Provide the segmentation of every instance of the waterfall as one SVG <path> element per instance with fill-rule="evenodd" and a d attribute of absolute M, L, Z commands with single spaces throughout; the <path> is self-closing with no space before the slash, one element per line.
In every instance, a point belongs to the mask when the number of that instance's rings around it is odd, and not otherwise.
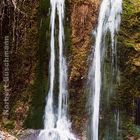
<path fill-rule="evenodd" d="M 45 129 L 41 131 L 39 136 L 38 139 L 41 140 L 76 140 L 75 136 L 71 133 L 71 124 L 68 118 L 67 107 L 68 109 L 67 100 L 68 96 L 67 85 L 67 68 L 66 61 L 64 55 L 64 51 L 63 53 L 64 47 L 63 43 L 64 41 L 64 29 L 63 25 L 64 13 L 64 0 L 50 0 L 51 6 L 51 23 L 50 21 L 51 29 L 51 37 L 50 46 L 51 50 L 50 61 L 50 67 L 49 71 L 50 77 L 50 87 L 46 101 L 45 114 L 44 125 Z M 53 106 L 54 102 L 53 103 L 54 89 L 54 84 L 56 76 L 55 75 L 55 62 L 57 55 L 56 57 L 55 50 L 55 25 L 56 13 L 58 14 L 59 28 L 59 35 L 58 39 L 59 51 L 59 85 L 58 112 L 54 114 L 54 110 Z"/>
<path fill-rule="evenodd" d="M 92 96 L 92 102 L 91 100 L 92 106 L 92 119 L 91 117 L 92 123 L 91 129 L 92 136 L 89 138 L 92 140 L 98 140 L 99 138 L 99 126 L 100 110 L 100 106 L 101 94 L 105 94 L 103 93 L 102 92 L 102 86 L 104 78 L 104 73 L 102 70 L 105 57 L 106 48 L 106 43 L 105 39 L 108 34 L 109 33 L 111 41 L 110 49 L 111 55 L 111 70 L 112 76 L 110 84 L 111 87 L 112 86 L 115 74 L 117 67 L 117 63 L 116 59 L 117 57 L 116 44 L 116 40 L 115 35 L 119 29 L 120 22 L 121 20 L 122 4 L 122 0 L 102 0 L 102 1 L 99 14 L 98 22 L 97 31 L 95 35 L 96 41 L 95 40 L 95 45 L 93 46 L 92 63 L 89 72 L 89 81 L 90 93 Z M 110 90 L 114 89 L 110 87 L 110 89 L 108 90 Z M 111 94 L 112 91 L 108 93 Z"/>
<path fill-rule="evenodd" d="M 53 97 L 54 87 L 55 71 L 55 39 L 54 35 L 55 29 L 55 20 L 56 6 L 57 2 L 58 1 L 54 0 L 55 1 L 51 0 L 51 7 L 52 5 L 51 9 L 52 7 L 51 18 L 51 43 L 50 41 L 51 48 L 50 53 L 51 51 L 50 60 L 50 70 L 49 68 L 50 72 L 49 70 L 50 80 L 50 87 L 47 100 L 47 104 L 45 110 L 45 118 L 44 125 L 45 129 L 47 129 L 54 128 L 55 124 L 55 115 L 53 109 Z"/>

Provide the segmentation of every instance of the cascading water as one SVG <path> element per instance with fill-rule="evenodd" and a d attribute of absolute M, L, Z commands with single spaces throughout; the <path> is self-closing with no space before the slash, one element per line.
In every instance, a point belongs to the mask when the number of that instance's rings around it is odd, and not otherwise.
<path fill-rule="evenodd" d="M 106 39 L 105 39 L 108 34 L 109 33 L 111 37 L 110 54 L 111 52 L 111 64 L 110 62 L 111 67 L 111 71 L 112 77 L 109 83 L 111 87 L 110 87 L 109 91 L 110 90 L 107 94 L 112 94 L 113 91 L 111 91 L 113 86 L 113 82 L 115 74 L 117 68 L 117 64 L 116 57 L 117 59 L 116 42 L 115 35 L 116 33 L 119 29 L 120 22 L 121 20 L 122 4 L 122 0 L 103 0 L 101 4 L 98 22 L 97 32 L 96 33 L 96 40 L 95 45 L 93 48 L 93 55 L 91 56 L 95 56 L 91 59 L 93 59 L 91 67 L 89 73 L 90 92 L 92 95 L 92 119 L 92 124 L 91 129 L 92 129 L 90 133 L 92 133 L 90 137 L 91 140 L 98 140 L 99 138 L 99 128 L 100 108 L 100 104 L 102 88 L 104 83 L 102 81 L 104 77 L 103 65 L 105 57 L 106 56 L 104 56 L 108 47 L 107 47 L 106 43 Z M 113 140 L 110 138 L 104 138 L 108 140 L 110 139 Z M 105 139 L 103 138 L 102 138 L 100 139 Z"/>
<path fill-rule="evenodd" d="M 50 87 L 46 103 L 45 114 L 45 118 L 44 123 L 45 129 L 41 131 L 39 136 L 38 139 L 41 140 L 76 140 L 75 136 L 70 132 L 71 128 L 71 124 L 68 119 L 67 108 L 67 100 L 68 96 L 67 85 L 67 68 L 65 59 L 63 54 L 64 30 L 63 26 L 64 12 L 64 0 L 50 0 L 51 6 L 51 46 L 50 65 Z M 55 51 L 55 25 L 56 11 L 58 15 L 59 25 L 59 41 L 58 39 L 59 45 L 59 93 L 58 110 L 57 114 L 54 113 L 53 104 L 54 87 L 55 73 L 55 56 L 56 58 Z"/>

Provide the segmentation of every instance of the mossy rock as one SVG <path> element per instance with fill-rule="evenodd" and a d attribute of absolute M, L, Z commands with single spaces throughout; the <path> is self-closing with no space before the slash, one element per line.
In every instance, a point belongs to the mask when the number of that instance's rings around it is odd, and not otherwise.
<path fill-rule="evenodd" d="M 8 130 L 14 129 L 15 127 L 15 121 L 7 120 L 6 119 L 3 123 L 3 127 Z"/>

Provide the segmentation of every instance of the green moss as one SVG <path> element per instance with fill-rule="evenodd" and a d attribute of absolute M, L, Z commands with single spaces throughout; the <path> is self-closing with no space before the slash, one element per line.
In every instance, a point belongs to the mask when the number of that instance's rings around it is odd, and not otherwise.
<path fill-rule="evenodd" d="M 122 128 L 125 130 L 127 130 L 123 132 L 124 139 L 125 138 L 128 136 L 135 137 L 136 139 L 140 137 L 140 128 L 138 126 L 134 125 L 133 120 L 131 119 L 125 119 L 127 120 L 123 122 L 123 124 Z"/>
<path fill-rule="evenodd" d="M 122 19 L 121 30 L 120 32 L 122 36 L 121 37 L 121 41 L 123 42 L 125 41 L 124 45 L 130 47 L 130 46 L 134 48 L 135 48 L 136 44 L 139 42 L 140 30 L 140 7 L 139 9 L 140 5 L 140 1 L 133 0 L 129 1 L 131 0 L 124 0 L 123 3 L 123 10 Z M 127 43 L 126 41 L 127 39 Z"/>
<path fill-rule="evenodd" d="M 134 44 L 128 41 L 124 42 L 124 45 L 128 47 L 129 48 L 134 48 Z"/>
<path fill-rule="evenodd" d="M 71 35 L 70 20 L 70 17 L 68 9 L 69 8 L 69 4 L 67 2 L 66 4 L 68 8 L 66 8 L 66 13 L 65 11 L 66 15 L 64 16 L 68 18 L 65 18 L 64 24 L 65 38 L 65 47 L 66 57 L 68 58 L 72 52 L 72 46 L 71 48 L 72 44 Z"/>
<path fill-rule="evenodd" d="M 10 120 L 6 120 L 8 121 L 4 121 L 3 126 L 5 129 L 10 130 L 15 128 L 15 122 Z"/>
<path fill-rule="evenodd" d="M 134 122 L 134 111 L 135 109 L 134 100 L 138 98 L 140 94 L 139 89 L 139 84 L 138 86 L 139 80 L 139 67 L 136 67 L 133 62 L 134 60 L 138 61 L 140 57 L 137 57 L 139 53 L 138 49 L 137 47 L 140 42 L 139 38 L 140 34 L 140 1 L 138 0 L 124 0 L 123 3 L 123 8 L 122 21 L 120 31 L 118 37 L 118 46 L 119 54 L 118 52 L 119 59 L 118 59 L 120 70 L 120 76 L 121 82 L 118 88 L 118 93 L 116 98 L 117 99 L 113 101 L 116 106 L 123 112 L 122 119 L 123 126 L 122 126 L 124 138 L 128 136 L 132 136 L 136 138 L 138 137 L 140 133 L 137 129 L 137 127 Z"/>
<path fill-rule="evenodd" d="M 47 77 L 48 79 L 47 72 L 48 65 L 45 64 L 48 63 L 46 64 L 50 63 L 48 61 L 49 41 L 47 40 L 50 40 L 49 32 L 49 28 L 50 18 L 46 16 L 49 11 L 48 6 L 49 8 L 49 0 L 41 0 L 40 2 L 39 15 L 38 13 L 39 21 L 39 27 L 38 36 L 39 34 L 38 41 L 38 47 L 37 56 L 38 62 L 37 60 L 36 74 L 36 78 L 34 84 L 32 88 L 32 101 L 28 117 L 27 117 L 25 122 L 24 125 L 26 128 L 30 128 L 37 129 L 43 128 L 43 118 L 45 106 L 45 100 L 48 84 Z"/>

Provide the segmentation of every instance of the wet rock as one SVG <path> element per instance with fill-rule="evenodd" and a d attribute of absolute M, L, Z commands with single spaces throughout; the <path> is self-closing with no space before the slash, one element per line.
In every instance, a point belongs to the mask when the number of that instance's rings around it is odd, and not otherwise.
<path fill-rule="evenodd" d="M 13 136 L 7 132 L 1 131 L 0 132 L 0 140 L 19 140 L 14 136 Z"/>
<path fill-rule="evenodd" d="M 30 129 L 28 130 L 26 130 L 21 133 L 18 137 L 19 140 L 37 140 L 38 138 L 38 136 L 40 132 L 40 130 L 36 130 Z"/>

